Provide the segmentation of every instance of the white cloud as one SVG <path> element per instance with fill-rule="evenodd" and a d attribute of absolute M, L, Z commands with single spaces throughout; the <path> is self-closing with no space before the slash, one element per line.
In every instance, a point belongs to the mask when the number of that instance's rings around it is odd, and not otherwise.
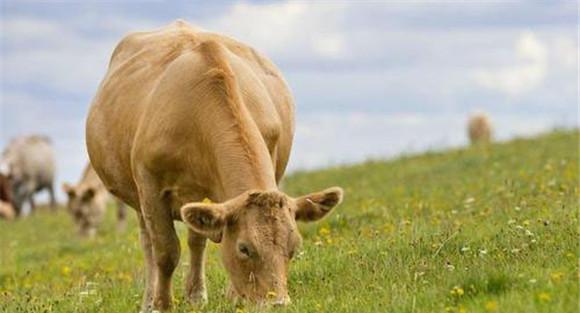
<path fill-rule="evenodd" d="M 517 96 L 532 90 L 540 85 L 545 78 L 548 65 L 547 48 L 537 38 L 532 32 L 523 32 L 517 39 L 515 45 L 515 65 L 509 65 L 502 68 L 479 70 L 476 74 L 476 81 L 484 87 L 501 92 L 509 96 Z"/>
<path fill-rule="evenodd" d="M 5 75 L 2 79 L 13 84 L 34 84 L 55 90 L 60 93 L 79 94 L 93 94 L 106 71 L 110 56 L 117 43 L 127 32 L 150 29 L 162 26 L 152 20 L 104 17 L 98 19 L 98 23 L 89 23 L 94 28 L 88 29 L 92 34 L 85 33 L 87 21 L 95 18 L 88 16 L 80 15 L 63 20 L 35 18 L 24 16 L 10 16 L 3 19 L 2 23 L 3 29 L 1 38 L 6 49 L 2 50 L 2 69 Z"/>
<path fill-rule="evenodd" d="M 560 36 L 553 36 L 553 39 L 550 45 L 551 49 L 550 60 L 553 63 L 576 73 L 577 69 L 578 60 L 580 57 L 580 52 L 578 49 L 578 44 L 572 38 L 564 36 L 558 35 Z"/>
<path fill-rule="evenodd" d="M 519 38 L 516 45 L 516 49 L 518 57 L 525 61 L 533 63 L 539 63 L 543 62 L 546 58 L 547 54 L 546 47 L 543 46 L 532 32 L 524 32 Z"/>
<path fill-rule="evenodd" d="M 2 38 L 8 49 L 3 50 L 2 59 L 3 70 L 5 74 L 1 80 L 15 84 L 34 84 L 54 89 L 62 93 L 83 94 L 94 92 L 99 81 L 105 72 L 109 56 L 114 46 L 114 41 L 109 38 L 92 38 L 75 31 L 62 22 L 54 20 L 31 19 L 24 17 L 11 17 L 4 20 L 5 29 Z"/>
<path fill-rule="evenodd" d="M 32 44 L 36 45 L 45 44 L 53 45 L 57 43 L 59 39 L 65 37 L 70 34 L 70 31 L 63 29 L 56 23 L 45 20 L 36 19 L 28 17 L 19 17 L 17 18 L 5 18 L 2 22 L 2 27 L 3 31 L 0 35 L 3 41 L 8 41 L 8 44 L 15 45 L 20 45 L 24 44 L 28 45 Z"/>
<path fill-rule="evenodd" d="M 337 33 L 320 36 L 319 38 L 312 38 L 312 47 L 314 52 L 323 57 L 326 57 L 334 59 L 344 56 L 346 49 L 344 46 L 344 40 L 342 36 Z"/>
<path fill-rule="evenodd" d="M 92 94 L 105 73 L 110 55 L 116 44 L 128 31 L 150 30 L 163 26 L 167 21 L 106 15 L 98 18 L 88 11 L 77 16 L 60 19 L 36 18 L 24 15 L 3 16 L 1 40 L 6 48 L 2 54 L 2 69 L 5 74 L 4 79 L 14 84 L 33 84 L 40 85 L 66 93 L 79 94 Z M 345 55 L 347 50 L 342 34 L 338 28 L 338 22 L 345 8 L 345 4 L 310 4 L 302 2 L 283 2 L 271 4 L 255 4 L 239 2 L 229 7 L 222 15 L 196 21 L 201 27 L 232 35 L 281 60 L 322 58 L 337 59 Z"/>
<path fill-rule="evenodd" d="M 294 57 L 302 55 L 308 55 L 316 57 L 322 57 L 339 58 L 347 53 L 347 48 L 342 33 L 339 29 L 339 21 L 344 14 L 348 3 L 312 3 L 288 1 L 268 4 L 256 4 L 241 2 L 236 3 L 224 14 L 216 19 L 209 19 L 202 22 L 208 29 L 225 33 L 240 39 L 269 54 L 273 54 L 280 57 Z"/>

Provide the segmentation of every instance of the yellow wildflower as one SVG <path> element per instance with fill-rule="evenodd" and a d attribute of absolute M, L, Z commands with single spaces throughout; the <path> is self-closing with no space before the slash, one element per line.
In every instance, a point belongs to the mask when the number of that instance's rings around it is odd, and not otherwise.
<path fill-rule="evenodd" d="M 538 294 L 538 299 L 542 302 L 548 302 L 552 299 L 551 298 L 550 294 L 546 292 L 543 292 Z"/>
<path fill-rule="evenodd" d="M 553 272 L 555 273 L 551 273 L 551 280 L 556 283 L 560 282 L 564 275 L 564 273 L 560 272 Z"/>
<path fill-rule="evenodd" d="M 383 229 L 385 233 L 391 233 L 393 232 L 395 227 L 393 227 L 395 226 L 389 223 L 385 223 L 387 224 L 384 224 Z"/>
<path fill-rule="evenodd" d="M 498 308 L 498 305 L 496 301 L 487 301 L 485 305 L 485 309 L 490 312 L 496 312 Z"/>
<path fill-rule="evenodd" d="M 330 230 L 326 227 L 322 227 L 321 229 L 320 227 L 319 234 L 322 236 L 328 236 L 330 234 Z"/>
<path fill-rule="evenodd" d="M 460 297 L 464 295 L 464 289 L 458 286 L 455 286 L 450 292 L 451 295 L 455 296 Z"/>
<path fill-rule="evenodd" d="M 68 266 L 64 266 L 61 271 L 62 271 L 62 274 L 66 276 L 68 276 L 70 274 L 71 270 Z"/>

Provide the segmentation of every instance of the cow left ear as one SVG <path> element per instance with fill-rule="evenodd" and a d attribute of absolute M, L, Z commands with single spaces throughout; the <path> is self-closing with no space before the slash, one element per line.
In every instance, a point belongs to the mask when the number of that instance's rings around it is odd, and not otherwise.
<path fill-rule="evenodd" d="M 193 203 L 188 203 L 181 207 L 180 211 L 183 222 L 194 231 L 204 236 L 217 243 L 221 242 L 223 230 L 226 222 L 226 207 L 222 204 L 217 204 L 197 202 L 191 202 Z"/>
<path fill-rule="evenodd" d="M 323 191 L 309 194 L 295 199 L 296 204 L 295 215 L 296 220 L 304 221 L 307 222 L 320 220 L 330 212 L 335 207 L 342 202 L 343 196 L 343 190 L 339 187 L 332 187 Z"/>
<path fill-rule="evenodd" d="M 65 182 L 65 183 L 62 184 L 62 190 L 70 197 L 68 198 L 73 198 L 75 196 L 75 192 L 73 187 L 69 184 Z"/>

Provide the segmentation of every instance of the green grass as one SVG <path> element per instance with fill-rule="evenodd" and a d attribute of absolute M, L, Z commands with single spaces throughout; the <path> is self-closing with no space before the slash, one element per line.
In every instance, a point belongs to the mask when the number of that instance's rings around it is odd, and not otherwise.
<path fill-rule="evenodd" d="M 404 157 L 391 161 L 373 161 L 358 165 L 292 175 L 285 181 L 288 194 L 297 195 L 335 185 L 345 187 L 345 202 L 328 218 L 318 223 L 301 226 L 304 239 L 303 249 L 291 266 L 290 293 L 294 304 L 277 312 L 576 312 L 579 306 L 578 240 L 579 178 L 578 131 L 558 131 L 533 139 L 522 139 L 485 148 L 480 147 Z M 77 239 L 70 219 L 62 209 L 56 216 L 46 212 L 15 222 L 0 221 L 0 312 L 137 312 L 143 289 L 143 262 L 135 218 L 132 214 L 127 232 L 116 234 L 112 209 L 96 240 L 88 242 Z M 252 308 L 237 308 L 223 297 L 227 278 L 218 257 L 217 245 L 210 244 L 207 266 L 210 303 L 203 307 L 194 307 L 183 300 L 185 266 L 179 266 L 174 279 L 175 312 L 253 312 Z M 184 227 L 179 224 L 182 241 L 182 263 L 186 262 Z"/>

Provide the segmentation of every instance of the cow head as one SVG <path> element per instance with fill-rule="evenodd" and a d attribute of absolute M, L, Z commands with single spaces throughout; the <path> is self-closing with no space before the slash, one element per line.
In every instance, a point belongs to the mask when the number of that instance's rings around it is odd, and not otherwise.
<path fill-rule="evenodd" d="M 296 224 L 297 220 L 309 222 L 321 219 L 342 201 L 342 188 L 334 187 L 323 191 L 296 198 L 292 198 L 279 191 L 250 191 L 224 203 L 188 203 L 181 208 L 182 219 L 193 230 L 206 236 L 216 242 L 222 242 L 222 260 L 231 280 L 230 295 L 259 303 L 269 303 L 277 305 L 284 305 L 290 302 L 287 285 L 289 263 L 302 241 Z"/>
<path fill-rule="evenodd" d="M 93 237 L 96 232 L 96 225 L 101 217 L 99 214 L 104 209 L 100 207 L 106 204 L 98 197 L 96 188 L 85 186 L 81 184 L 77 185 L 71 185 L 64 183 L 62 187 L 68 197 L 67 208 L 79 230 L 80 235 L 86 237 Z"/>

